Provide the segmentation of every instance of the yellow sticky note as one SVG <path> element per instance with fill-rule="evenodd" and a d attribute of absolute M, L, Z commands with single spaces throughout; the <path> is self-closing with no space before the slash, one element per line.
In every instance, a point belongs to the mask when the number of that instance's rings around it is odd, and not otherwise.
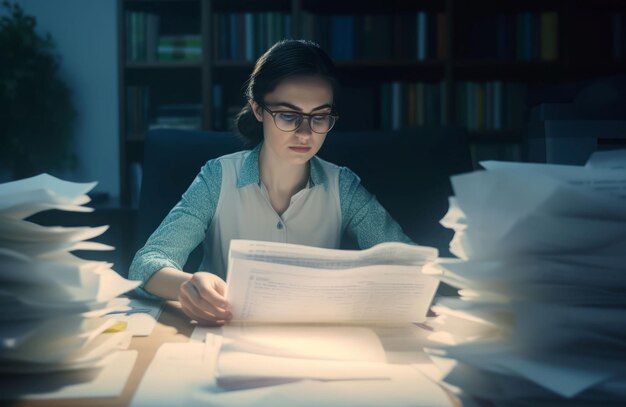
<path fill-rule="evenodd" d="M 127 327 L 127 325 L 128 325 L 126 321 L 119 321 L 104 331 L 104 333 L 112 333 L 124 331 Z"/>

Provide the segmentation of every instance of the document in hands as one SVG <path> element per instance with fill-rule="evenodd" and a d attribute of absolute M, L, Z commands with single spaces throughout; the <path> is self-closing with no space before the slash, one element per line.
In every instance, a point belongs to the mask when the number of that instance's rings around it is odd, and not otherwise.
<path fill-rule="evenodd" d="M 189 398 L 178 405 L 252 406 L 257 405 L 288 406 L 353 406 L 405 405 L 450 406 L 450 400 L 441 388 L 421 373 L 415 363 L 425 360 L 417 327 L 411 323 L 423 320 L 437 287 L 437 279 L 422 274 L 423 266 L 437 258 L 437 249 L 388 242 L 363 251 L 342 251 L 287 244 L 240 240 L 232 240 L 230 245 L 227 298 L 232 308 L 233 320 L 217 332 L 213 327 L 206 336 L 204 352 L 189 359 L 199 370 L 186 381 L 194 385 L 181 392 L 181 384 L 174 385 L 175 391 L 164 390 L 161 383 L 173 384 L 170 380 L 154 382 L 156 368 L 172 372 L 174 365 L 151 366 L 132 405 L 152 405 L 156 399 L 163 406 L 163 397 L 184 393 Z M 189 370 L 180 366 L 180 354 L 189 355 L 197 343 L 193 343 L 175 356 L 176 372 Z M 387 355 L 396 356 L 395 362 L 390 364 Z M 172 380 L 179 380 L 178 372 Z"/>
<path fill-rule="evenodd" d="M 362 251 L 336 250 L 289 244 L 246 240 L 232 240 L 229 253 L 227 298 L 232 307 L 233 321 L 276 323 L 329 323 L 388 324 L 418 322 L 423 321 L 438 285 L 438 280 L 421 272 L 424 265 L 437 259 L 437 249 L 400 243 L 384 243 Z"/>

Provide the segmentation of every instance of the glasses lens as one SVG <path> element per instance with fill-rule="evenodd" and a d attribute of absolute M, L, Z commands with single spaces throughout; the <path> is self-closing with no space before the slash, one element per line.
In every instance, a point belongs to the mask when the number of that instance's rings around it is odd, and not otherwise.
<path fill-rule="evenodd" d="M 297 129 L 302 121 L 302 116 L 297 113 L 284 112 L 280 112 L 275 115 L 275 123 L 277 127 L 281 130 L 286 131 L 293 131 Z"/>
<path fill-rule="evenodd" d="M 312 117 L 310 122 L 311 124 L 311 128 L 313 132 L 320 133 L 325 133 L 329 131 L 333 127 L 335 120 L 333 116 L 327 115 L 317 115 Z"/>
<path fill-rule="evenodd" d="M 303 116 L 295 112 L 279 112 L 274 115 L 274 120 L 276 125 L 280 130 L 288 132 L 293 131 L 299 128 L 303 121 Z M 324 114 L 322 115 L 315 115 L 311 117 L 310 122 L 311 130 L 314 132 L 323 134 L 328 132 L 335 125 L 335 117 Z"/>

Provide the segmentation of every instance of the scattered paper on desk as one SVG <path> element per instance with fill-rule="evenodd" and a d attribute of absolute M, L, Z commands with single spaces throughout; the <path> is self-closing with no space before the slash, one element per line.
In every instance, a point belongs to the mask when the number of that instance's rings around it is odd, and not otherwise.
<path fill-rule="evenodd" d="M 28 400 L 33 399 L 48 400 L 52 399 L 107 398 L 120 397 L 137 359 L 137 350 L 128 350 L 111 353 L 106 364 L 99 368 L 83 370 L 62 374 L 50 375 L 15 375 L 4 377 L 0 385 L 0 399 Z"/>
<path fill-rule="evenodd" d="M 147 370 L 131 402 L 131 407 L 219 405 L 220 406 L 257 406 L 261 405 L 282 406 L 352 406 L 377 407 L 382 405 L 405 406 L 422 406 L 435 407 L 452 405 L 450 399 L 442 389 L 412 366 L 396 366 L 391 379 L 379 380 L 348 380 L 328 382 L 312 380 L 306 380 L 285 384 L 259 386 L 242 390 L 224 390 L 217 385 L 214 377 L 215 361 L 220 341 L 216 341 L 210 336 L 205 343 L 198 342 L 182 343 L 166 343 L 160 347 Z"/>
<path fill-rule="evenodd" d="M 230 325 L 223 328 L 223 337 L 217 360 L 216 378 L 221 386 L 228 387 L 242 385 L 254 380 L 261 380 L 267 383 L 272 380 L 276 381 L 312 379 L 327 380 L 382 379 L 391 377 L 390 368 L 386 363 L 385 352 L 379 339 L 372 329 L 360 327 L 297 325 L 299 326 L 279 325 L 248 325 L 242 326 Z"/>
<path fill-rule="evenodd" d="M 229 324 L 222 328 L 223 339 L 220 352 L 245 352 L 277 357 L 331 360 L 338 360 L 359 361 L 375 363 L 386 363 L 385 352 L 379 339 L 372 328 L 353 326 L 309 325 L 245 325 Z"/>
<path fill-rule="evenodd" d="M 587 162 L 585 166 L 586 167 L 594 169 L 599 169 L 599 168 L 615 170 L 626 170 L 626 150 L 609 150 L 605 151 L 597 151 L 593 153 Z"/>
<path fill-rule="evenodd" d="M 270 356 L 244 352 L 226 352 L 219 355 L 217 373 L 218 384 L 225 388 L 236 386 L 240 383 L 249 384 L 253 381 L 258 380 L 267 383 L 275 379 L 280 383 L 286 380 L 298 380 L 309 379 L 330 381 L 331 380 L 354 380 L 389 379 L 393 368 L 386 364 L 380 363 L 310 359 L 293 358 Z"/>
<path fill-rule="evenodd" d="M 498 162 L 481 163 L 487 170 L 451 177 L 455 195 L 450 200 L 450 209 L 440 223 L 456 232 L 449 248 L 460 259 L 440 259 L 424 272 L 460 289 L 461 298 L 440 299 L 432 309 L 439 316 L 431 322 L 434 332 L 431 338 L 445 344 L 427 350 L 436 361 L 449 360 L 442 375 L 444 381 L 469 395 L 505 404 L 524 398 L 536 405 L 560 405 L 569 402 L 585 405 L 626 402 L 626 392 L 616 391 L 617 383 L 625 383 L 626 326 L 623 322 L 626 297 L 626 150 L 595 153 L 585 167 L 575 166 Z"/>
<path fill-rule="evenodd" d="M 49 194 L 67 202 L 72 202 L 84 196 L 96 186 L 98 182 L 79 183 L 62 180 L 48 174 L 44 173 L 39 175 L 23 179 L 0 184 L 0 196 L 4 199 L 21 193 L 37 191 L 47 191 Z"/>
<path fill-rule="evenodd" d="M 135 336 L 149 336 L 154 330 L 163 307 L 163 302 L 139 299 L 134 299 L 116 298 L 108 303 L 108 307 L 110 307 L 112 312 L 117 312 L 111 315 L 114 319 L 128 323 L 125 331 Z M 140 312 L 132 312 L 136 310 L 140 310 Z M 126 314 L 124 311 L 130 311 Z"/>

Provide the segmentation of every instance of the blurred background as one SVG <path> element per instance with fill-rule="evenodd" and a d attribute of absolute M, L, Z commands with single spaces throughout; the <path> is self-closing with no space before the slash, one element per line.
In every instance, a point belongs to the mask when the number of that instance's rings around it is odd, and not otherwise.
<path fill-rule="evenodd" d="M 0 47 L 1 99 L 0 132 L 0 183 L 45 171 L 71 181 L 99 181 L 92 200 L 113 227 L 113 239 L 132 239 L 121 225 L 132 227 L 142 179 L 143 148 L 146 131 L 157 128 L 228 130 L 236 113 L 245 102 L 242 88 L 258 56 L 281 38 L 303 38 L 317 41 L 336 61 L 344 89 L 337 102 L 340 116 L 336 131 L 406 130 L 427 126 L 457 126 L 467 130 L 474 167 L 483 159 L 583 164 L 592 150 L 625 147 L 626 129 L 626 4 L 620 0 L 569 1 L 565 0 L 426 0 L 422 1 L 238 0 L 14 0 L 1 7 Z"/>

